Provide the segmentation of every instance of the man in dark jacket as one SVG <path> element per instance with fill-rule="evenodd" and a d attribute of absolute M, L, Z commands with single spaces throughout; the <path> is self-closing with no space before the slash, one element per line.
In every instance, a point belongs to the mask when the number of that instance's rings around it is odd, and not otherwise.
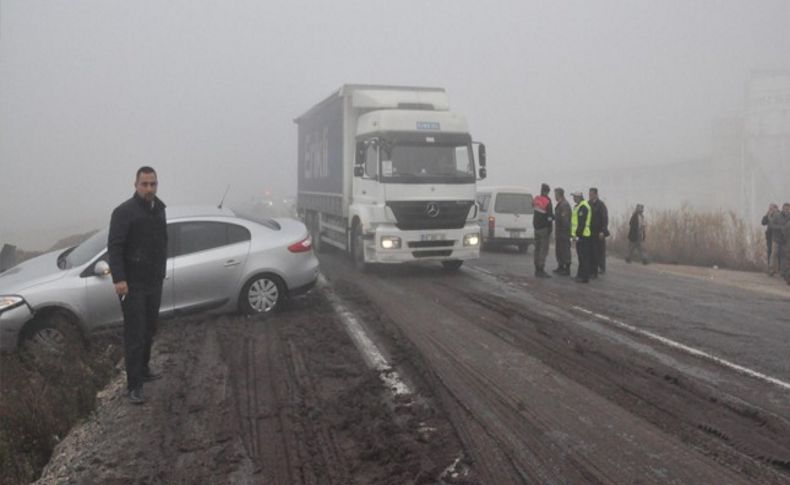
<path fill-rule="evenodd" d="M 646 226 L 644 218 L 644 208 L 642 204 L 637 204 L 636 208 L 629 221 L 629 231 L 628 235 L 629 245 L 628 255 L 625 262 L 630 263 L 633 257 L 635 252 L 638 252 L 640 258 L 643 264 L 647 264 L 648 262 L 643 245 L 646 238 Z"/>
<path fill-rule="evenodd" d="M 782 265 L 782 254 L 785 241 L 783 230 L 785 224 L 790 218 L 790 208 L 784 203 L 782 210 L 776 212 L 769 217 L 769 222 L 768 227 L 771 231 L 771 237 L 772 245 L 771 256 L 769 260 L 768 274 L 772 276 L 781 271 Z"/>
<path fill-rule="evenodd" d="M 768 209 L 766 213 L 762 218 L 761 225 L 766 226 L 765 236 L 766 240 L 767 258 L 767 265 L 768 263 L 770 266 L 772 250 L 772 236 L 773 232 L 770 226 L 770 222 L 773 215 L 779 212 L 778 204 L 770 203 Z"/>
<path fill-rule="evenodd" d="M 782 250 L 782 260 L 781 273 L 788 285 L 790 285 L 790 203 L 784 203 L 782 211 L 784 223 L 782 230 L 783 240 L 784 242 L 781 248 Z"/>
<path fill-rule="evenodd" d="M 550 278 L 549 274 L 545 272 L 545 262 L 548 251 L 549 242 L 554 220 L 551 199 L 547 196 L 550 192 L 550 186 L 544 182 L 541 186 L 541 194 L 533 199 L 533 224 L 535 236 L 534 265 L 535 263 L 535 276 L 541 278 Z"/>
<path fill-rule="evenodd" d="M 608 210 L 604 203 L 598 198 L 598 189 L 593 187 L 589 189 L 589 202 L 592 212 L 591 231 L 592 229 L 591 250 L 592 258 L 590 266 L 591 272 L 590 276 L 595 279 L 599 273 L 605 273 L 606 267 L 606 239 L 610 234 L 608 228 Z"/>
<path fill-rule="evenodd" d="M 165 204 L 156 196 L 158 180 L 153 168 L 145 166 L 136 171 L 135 194 L 112 212 L 108 241 L 109 264 L 116 293 L 120 300 L 124 318 L 124 350 L 129 402 L 141 405 L 145 400 L 142 392 L 143 382 L 161 377 L 150 370 L 149 363 L 153 337 L 156 331 L 162 291 L 162 284 L 166 270 L 167 248 L 167 234 Z"/>
<path fill-rule="evenodd" d="M 558 187 L 554 189 L 556 204 L 554 209 L 555 223 L 555 255 L 559 266 L 553 272 L 565 276 L 570 276 L 571 256 L 571 248 L 570 244 L 571 232 L 571 220 L 572 210 L 570 205 L 565 197 L 564 189 Z"/>

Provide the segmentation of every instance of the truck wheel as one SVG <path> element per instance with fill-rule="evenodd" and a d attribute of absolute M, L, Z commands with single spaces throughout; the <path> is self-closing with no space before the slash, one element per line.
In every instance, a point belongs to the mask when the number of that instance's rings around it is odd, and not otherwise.
<path fill-rule="evenodd" d="M 361 272 L 366 272 L 370 267 L 369 263 L 366 263 L 364 257 L 364 239 L 359 225 L 358 224 L 354 226 L 352 242 L 352 258 L 356 269 Z"/>
<path fill-rule="evenodd" d="M 280 278 L 272 274 L 264 273 L 251 278 L 244 286 L 239 297 L 239 311 L 245 315 L 257 315 L 270 313 L 280 309 L 285 298 L 285 287 Z"/>
<path fill-rule="evenodd" d="M 462 266 L 463 262 L 463 260 L 450 260 L 448 261 L 442 261 L 441 263 L 445 270 L 450 271 L 457 271 Z"/>

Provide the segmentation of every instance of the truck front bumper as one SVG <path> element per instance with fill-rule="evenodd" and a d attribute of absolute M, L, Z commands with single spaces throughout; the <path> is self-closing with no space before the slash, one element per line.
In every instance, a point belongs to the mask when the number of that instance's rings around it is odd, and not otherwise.
<path fill-rule="evenodd" d="M 473 222 L 460 229 L 443 229 L 403 231 L 392 225 L 377 225 L 375 232 L 366 234 L 365 245 L 365 258 L 367 262 L 378 263 L 399 263 L 415 261 L 438 261 L 478 259 L 480 255 L 480 227 Z"/>

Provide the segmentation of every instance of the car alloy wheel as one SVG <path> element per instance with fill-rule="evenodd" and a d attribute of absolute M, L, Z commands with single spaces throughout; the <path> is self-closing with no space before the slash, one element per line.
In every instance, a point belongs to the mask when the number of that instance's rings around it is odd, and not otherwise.
<path fill-rule="evenodd" d="M 245 286 L 242 292 L 241 299 L 243 313 L 250 314 L 257 314 L 268 313 L 278 308 L 281 304 L 284 294 L 282 285 L 277 277 L 270 275 L 259 275 L 249 281 Z"/>

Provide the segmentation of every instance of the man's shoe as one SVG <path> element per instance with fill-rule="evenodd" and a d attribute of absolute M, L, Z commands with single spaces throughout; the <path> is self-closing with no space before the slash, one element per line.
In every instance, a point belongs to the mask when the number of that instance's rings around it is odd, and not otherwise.
<path fill-rule="evenodd" d="M 557 267 L 559 268 L 555 268 L 552 272 L 556 274 L 562 274 L 564 271 L 565 270 L 561 267 Z"/>
<path fill-rule="evenodd" d="M 589 279 L 585 278 L 577 277 L 573 279 L 575 280 L 574 281 L 578 283 L 589 283 Z"/>
<path fill-rule="evenodd" d="M 536 277 L 541 278 L 547 279 L 552 277 L 542 269 L 538 269 L 540 270 L 536 270 L 535 275 Z"/>
<path fill-rule="evenodd" d="M 160 373 L 155 372 L 149 369 L 145 369 L 142 377 L 144 382 L 148 382 L 160 379 L 162 378 L 162 374 Z"/>
<path fill-rule="evenodd" d="M 143 394 L 142 388 L 138 388 L 129 391 L 128 397 L 128 401 L 132 404 L 138 405 L 142 404 L 146 402 L 146 400 Z"/>
<path fill-rule="evenodd" d="M 598 278 L 598 274 L 596 273 L 594 273 L 589 276 L 590 279 L 596 279 Z"/>
<path fill-rule="evenodd" d="M 631 263 L 631 259 L 630 258 L 626 258 L 625 261 L 630 264 Z"/>

